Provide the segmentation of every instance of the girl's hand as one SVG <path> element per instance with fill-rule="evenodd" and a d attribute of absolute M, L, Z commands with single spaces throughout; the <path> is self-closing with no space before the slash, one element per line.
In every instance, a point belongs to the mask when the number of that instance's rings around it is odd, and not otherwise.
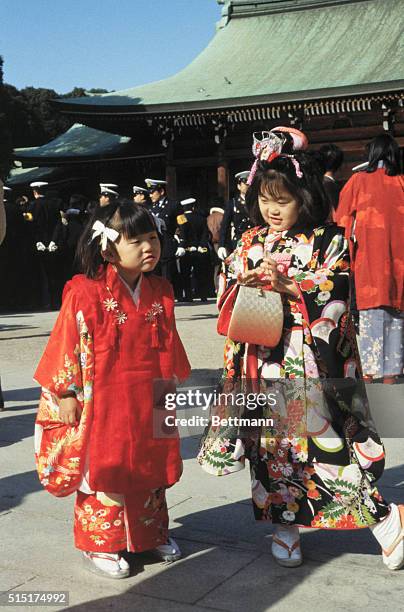
<path fill-rule="evenodd" d="M 240 284 L 252 287 L 260 287 L 268 285 L 269 281 L 266 275 L 266 273 L 261 266 L 257 268 L 238 275 L 237 280 Z"/>
<path fill-rule="evenodd" d="M 80 420 L 82 411 L 82 407 L 78 401 L 75 397 L 66 397 L 59 400 L 59 416 L 63 423 L 67 425 L 73 425 L 77 424 Z"/>
<path fill-rule="evenodd" d="M 299 292 L 292 279 L 279 272 L 277 268 L 277 262 L 270 258 L 264 260 L 260 267 L 256 270 L 260 270 L 261 278 L 265 279 L 265 284 L 271 283 L 273 290 L 274 290 L 280 293 L 287 293 L 292 295 L 295 297 L 299 297 Z"/>

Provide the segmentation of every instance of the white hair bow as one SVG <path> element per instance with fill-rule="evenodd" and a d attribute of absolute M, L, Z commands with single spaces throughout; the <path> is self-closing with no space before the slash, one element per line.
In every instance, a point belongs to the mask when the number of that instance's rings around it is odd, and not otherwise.
<path fill-rule="evenodd" d="M 91 241 L 92 241 L 99 236 L 101 237 L 100 243 L 103 251 L 105 251 L 107 247 L 107 243 L 108 239 L 115 242 L 119 236 L 119 232 L 111 228 L 105 226 L 101 221 L 97 220 L 92 226 L 93 234 Z"/>

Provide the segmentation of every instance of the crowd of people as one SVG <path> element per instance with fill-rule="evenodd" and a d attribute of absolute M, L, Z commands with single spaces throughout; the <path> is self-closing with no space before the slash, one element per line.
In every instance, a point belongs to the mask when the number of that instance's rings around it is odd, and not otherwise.
<path fill-rule="evenodd" d="M 79 272 L 76 256 L 77 245 L 86 225 L 97 208 L 104 207 L 121 198 L 118 184 L 101 183 L 98 200 L 90 201 L 82 194 L 72 194 L 66 204 L 45 181 L 37 181 L 30 184 L 31 196 L 21 195 L 14 200 L 12 188 L 4 187 L 4 197 L 8 231 L 0 252 L 0 271 L 3 282 L 3 290 L 0 299 L 0 309 L 4 311 L 23 310 L 38 308 L 55 309 L 60 308 L 62 291 L 66 282 Z M 223 258 L 232 251 L 241 234 L 249 225 L 243 202 L 247 172 L 235 175 L 239 196 L 231 200 L 226 208 L 221 198 L 214 199 L 209 214 L 203 213 L 195 198 L 190 197 L 179 202 L 169 199 L 166 194 L 166 180 L 146 179 L 145 186 L 133 185 L 133 192 L 129 199 L 144 206 L 151 211 L 157 221 L 162 243 L 162 254 L 157 271 L 174 285 L 176 301 L 192 302 L 195 298 L 205 302 L 208 297 L 214 297 L 219 259 L 217 253 Z"/>

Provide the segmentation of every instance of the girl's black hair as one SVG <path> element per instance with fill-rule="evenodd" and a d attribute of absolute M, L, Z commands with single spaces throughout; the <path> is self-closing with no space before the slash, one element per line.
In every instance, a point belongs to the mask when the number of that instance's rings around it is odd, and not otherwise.
<path fill-rule="evenodd" d="M 372 173 L 377 170 L 379 161 L 384 161 L 385 173 L 389 176 L 394 176 L 400 173 L 400 154 L 398 144 L 392 136 L 386 133 L 380 134 L 371 141 L 368 148 L 368 156 L 369 164 L 365 172 Z"/>
<path fill-rule="evenodd" d="M 324 188 L 322 172 L 316 161 L 312 156 L 305 152 L 298 151 L 294 153 L 293 157 L 298 164 L 302 173 L 301 179 L 296 175 L 297 170 L 292 158 L 283 154 L 277 157 L 270 162 L 259 162 L 257 170 L 251 185 L 246 193 L 246 205 L 252 222 L 257 225 L 266 225 L 259 208 L 259 196 L 268 193 L 276 200 L 280 198 L 283 192 L 288 192 L 297 201 L 299 208 L 297 224 L 302 227 L 313 228 L 323 224 L 327 221 L 330 213 L 330 203 Z"/>
<path fill-rule="evenodd" d="M 97 220 L 101 221 L 104 225 L 117 231 L 127 239 L 134 238 L 139 235 L 151 232 L 157 232 L 157 228 L 153 217 L 149 211 L 142 205 L 137 204 L 130 200 L 120 198 L 115 200 L 108 205 L 103 207 L 97 206 L 86 226 L 78 244 L 76 255 L 76 259 L 82 272 L 89 278 L 94 279 L 98 278 L 108 263 L 102 257 L 99 237 L 93 240 L 92 239 L 93 232 L 92 227 Z M 108 248 L 114 248 L 112 242 L 108 240 Z"/>

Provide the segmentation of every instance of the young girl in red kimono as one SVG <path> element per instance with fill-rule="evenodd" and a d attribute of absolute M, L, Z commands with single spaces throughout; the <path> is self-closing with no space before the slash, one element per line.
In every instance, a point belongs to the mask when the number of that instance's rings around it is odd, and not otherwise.
<path fill-rule="evenodd" d="M 78 253 L 84 274 L 76 276 L 65 287 L 62 308 L 35 375 L 42 388 L 35 438 L 37 467 L 41 483 L 55 496 L 66 496 L 77 490 L 74 525 L 75 546 L 82 551 L 85 564 L 90 570 L 112 578 L 123 578 L 129 575 L 129 565 L 121 554 L 122 550 L 137 552 L 153 549 L 161 559 L 171 561 L 180 557 L 180 551 L 174 540 L 168 536 L 168 515 L 164 490 L 179 480 L 182 470 L 178 432 L 163 436 L 156 427 L 159 412 L 156 406 L 167 382 L 187 379 L 190 367 L 175 325 L 173 290 L 167 281 L 152 274 L 160 256 L 160 243 L 154 220 L 144 207 L 121 200 L 98 210 L 83 234 Z"/>

